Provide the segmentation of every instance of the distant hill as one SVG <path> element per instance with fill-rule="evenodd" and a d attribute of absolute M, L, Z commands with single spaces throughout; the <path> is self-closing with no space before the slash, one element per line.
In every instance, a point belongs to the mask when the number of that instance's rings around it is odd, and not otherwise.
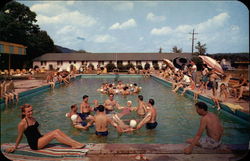
<path fill-rule="evenodd" d="M 77 51 L 72 49 L 67 48 L 57 45 L 55 45 L 55 49 L 57 53 L 72 53 Z"/>

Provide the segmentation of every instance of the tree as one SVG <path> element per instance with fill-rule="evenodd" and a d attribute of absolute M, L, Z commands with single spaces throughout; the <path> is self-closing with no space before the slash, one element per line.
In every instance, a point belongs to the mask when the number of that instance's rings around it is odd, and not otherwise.
<path fill-rule="evenodd" d="M 178 49 L 177 46 L 175 46 L 172 48 L 172 52 L 175 53 L 182 53 L 182 48 Z"/>
<path fill-rule="evenodd" d="M 14 43 L 21 44 L 27 46 L 26 52 L 27 56 L 13 55 L 11 56 L 11 60 L 12 68 L 24 68 L 32 66 L 32 60 L 36 57 L 41 56 L 42 54 L 55 51 L 55 47 L 53 41 L 47 33 L 46 31 L 41 31 L 39 27 L 36 23 L 37 22 L 36 17 L 36 13 L 31 11 L 28 7 L 15 1 L 11 1 L 4 6 L 0 11 L 0 36 L 1 34 L 0 40 Z M 0 66 L 3 70 L 7 68 L 8 60 L 8 55 L 2 53 L 1 58 Z"/>
<path fill-rule="evenodd" d="M 135 69 L 134 68 L 135 66 L 131 63 L 129 63 L 125 65 L 125 69 L 128 70 L 131 68 Z"/>
<path fill-rule="evenodd" d="M 207 47 L 206 49 L 206 44 L 201 44 L 200 41 L 198 41 L 196 46 L 194 47 L 197 49 L 198 55 L 205 55 L 206 51 Z"/>
<path fill-rule="evenodd" d="M 86 50 L 81 49 L 77 51 L 75 52 L 77 53 L 86 53 Z"/>
<path fill-rule="evenodd" d="M 112 72 L 116 67 L 114 63 L 108 63 L 106 66 L 108 72 Z"/>

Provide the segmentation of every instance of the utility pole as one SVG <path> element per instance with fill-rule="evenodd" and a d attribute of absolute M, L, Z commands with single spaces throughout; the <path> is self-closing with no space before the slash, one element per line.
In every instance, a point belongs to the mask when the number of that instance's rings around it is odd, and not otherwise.
<path fill-rule="evenodd" d="M 195 33 L 194 30 L 194 28 L 192 33 L 190 33 L 188 34 L 192 34 L 192 56 L 193 54 L 194 42 L 195 39 L 196 41 L 196 38 L 194 38 L 194 34 L 198 34 L 199 33 Z"/>

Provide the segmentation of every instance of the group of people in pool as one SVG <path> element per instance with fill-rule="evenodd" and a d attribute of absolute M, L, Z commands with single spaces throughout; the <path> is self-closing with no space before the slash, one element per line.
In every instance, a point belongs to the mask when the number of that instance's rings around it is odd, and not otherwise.
<path fill-rule="evenodd" d="M 38 128 L 39 124 L 33 116 L 33 110 L 32 105 L 26 104 L 21 107 L 22 118 L 18 125 L 18 134 L 15 146 L 5 149 L 6 152 L 13 152 L 17 149 L 20 142 L 24 134 L 26 135 L 27 141 L 31 149 L 36 150 L 44 148 L 48 144 L 55 139 L 59 142 L 70 146 L 73 148 L 82 148 L 86 145 L 72 139 L 60 130 L 58 129 L 54 130 L 43 135 L 39 132 Z M 221 138 L 223 134 L 223 127 L 220 122 L 219 118 L 215 114 L 208 112 L 208 108 L 206 104 L 202 102 L 198 102 L 195 104 L 196 108 L 196 112 L 201 116 L 199 129 L 195 136 L 187 141 L 190 145 L 184 149 L 184 154 L 190 154 L 195 146 L 199 146 L 203 148 L 207 148 L 212 149 L 219 147 L 221 143 Z M 107 124 L 111 124 L 116 127 L 117 130 L 123 132 L 130 131 L 141 128 L 145 123 L 147 128 L 154 128 L 157 126 L 156 119 L 157 114 L 154 105 L 154 100 L 150 98 L 147 106 L 147 110 L 146 114 L 140 123 L 133 130 L 129 127 L 122 127 L 122 120 L 120 123 L 120 117 L 130 112 L 128 110 L 124 110 L 121 112 L 113 115 L 109 117 L 105 112 L 105 105 L 99 105 L 95 108 L 97 111 L 94 116 L 88 115 L 90 121 L 87 124 L 85 129 L 95 123 L 96 135 L 100 135 L 104 136 L 108 135 Z M 77 117 L 82 117 L 81 114 L 86 115 L 85 114 L 84 110 L 92 108 L 86 103 L 87 97 L 86 95 L 81 106 L 83 111 Z M 77 110 L 76 105 L 72 105 L 70 109 L 76 109 L 71 111 L 68 115 L 72 117 L 75 114 L 77 114 Z M 139 104 L 146 104 L 141 101 L 142 96 L 138 96 Z M 202 134 L 206 130 L 207 137 L 201 138 Z M 109 99 L 106 103 L 114 102 L 112 104 L 118 104 L 113 101 Z M 141 114 L 139 109 L 140 109 L 138 105 L 136 112 Z M 96 106 L 98 104 L 96 100 L 94 100 Z M 82 123 L 76 125 L 78 126 L 82 126 Z M 112 96 L 109 97 L 112 98 Z"/>
<path fill-rule="evenodd" d="M 95 106 L 91 107 L 88 101 L 89 97 L 86 95 L 83 96 L 83 100 L 80 106 L 80 112 L 77 112 L 78 108 L 76 104 L 72 105 L 69 113 L 66 114 L 66 117 L 70 118 L 74 127 L 78 129 L 82 129 L 86 130 L 95 123 L 96 135 L 101 136 L 108 136 L 108 125 L 110 124 L 115 127 L 118 132 L 121 133 L 126 132 L 130 132 L 139 129 L 145 124 L 147 129 L 152 129 L 156 128 L 157 124 L 156 120 L 157 114 L 156 109 L 153 104 L 155 104 L 154 99 L 149 99 L 148 103 L 144 102 L 142 95 L 138 95 L 138 106 L 132 108 L 132 101 L 128 101 L 126 106 L 122 106 L 118 104 L 118 103 L 114 98 L 114 94 L 109 94 L 109 99 L 105 100 L 103 104 L 98 104 L 98 101 L 96 100 L 93 101 L 94 105 Z M 134 110 L 140 118 L 136 120 L 122 120 L 122 116 L 129 115 Z M 116 109 L 121 112 L 115 112 L 115 108 Z M 124 122 L 130 122 L 130 125 L 129 125 Z"/>
<path fill-rule="evenodd" d="M 102 83 L 101 87 L 98 89 L 97 90 L 97 91 L 102 93 L 103 94 L 120 94 L 125 95 L 138 94 L 140 92 L 142 88 L 137 85 L 137 83 L 130 84 L 126 84 L 121 81 L 117 81 L 119 82 L 117 84 L 113 83 Z"/>

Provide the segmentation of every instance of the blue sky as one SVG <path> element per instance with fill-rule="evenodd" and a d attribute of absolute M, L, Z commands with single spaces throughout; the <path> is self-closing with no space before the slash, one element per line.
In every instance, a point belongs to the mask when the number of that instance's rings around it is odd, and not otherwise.
<path fill-rule="evenodd" d="M 199 41 L 207 46 L 207 53 L 232 52 L 249 52 L 249 12 L 246 6 L 238 1 L 143 1 L 51 1 L 18 1 L 28 6 L 33 11 L 37 13 L 37 22 L 42 30 L 46 30 L 57 45 L 77 50 L 82 49 L 91 52 L 158 52 L 160 47 L 166 52 L 171 52 L 173 45 L 183 49 L 183 52 L 191 52 L 191 33 L 194 28 L 197 33 L 195 43 Z"/>

